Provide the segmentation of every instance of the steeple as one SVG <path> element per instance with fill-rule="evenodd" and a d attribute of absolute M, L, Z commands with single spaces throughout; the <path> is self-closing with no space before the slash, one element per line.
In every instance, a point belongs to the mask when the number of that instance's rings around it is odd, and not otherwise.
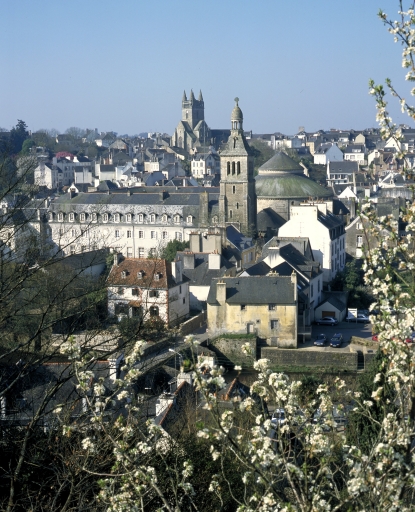
<path fill-rule="evenodd" d="M 198 101 L 203 101 L 203 98 L 201 90 L 200 90 L 199 94 Z"/>
<path fill-rule="evenodd" d="M 192 102 L 196 101 L 195 100 L 194 94 L 192 88 L 191 90 L 190 101 Z"/>
<path fill-rule="evenodd" d="M 188 100 L 187 99 L 187 98 L 185 90 L 184 89 L 182 100 L 183 102 Z"/>

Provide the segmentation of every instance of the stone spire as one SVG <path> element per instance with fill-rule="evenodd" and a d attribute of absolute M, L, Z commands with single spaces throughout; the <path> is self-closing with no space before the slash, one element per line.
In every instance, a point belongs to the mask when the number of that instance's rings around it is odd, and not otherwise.
<path fill-rule="evenodd" d="M 185 90 L 184 89 L 182 101 L 187 101 L 187 98 Z"/>
<path fill-rule="evenodd" d="M 203 101 L 203 98 L 201 90 L 200 90 L 199 94 L 198 101 Z"/>
<path fill-rule="evenodd" d="M 195 99 L 194 94 L 192 89 L 191 88 L 190 100 L 192 103 Z"/>

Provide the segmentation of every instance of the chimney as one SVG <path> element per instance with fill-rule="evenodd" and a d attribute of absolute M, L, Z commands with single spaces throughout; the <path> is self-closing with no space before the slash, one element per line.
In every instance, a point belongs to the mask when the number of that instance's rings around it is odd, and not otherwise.
<path fill-rule="evenodd" d="M 114 255 L 114 266 L 118 266 L 123 260 L 124 258 L 122 254 L 122 253 L 115 252 Z"/>
<path fill-rule="evenodd" d="M 176 282 L 177 283 L 182 282 L 182 261 L 180 260 L 174 260 L 171 264 L 172 274 Z"/>
<path fill-rule="evenodd" d="M 216 297 L 217 301 L 221 304 L 224 304 L 226 301 L 226 282 L 223 280 L 219 280 L 216 284 Z"/>
<path fill-rule="evenodd" d="M 219 270 L 221 267 L 221 256 L 219 253 L 215 252 L 214 253 L 210 253 L 208 256 L 208 266 L 209 270 Z"/>
<path fill-rule="evenodd" d="M 190 253 L 185 252 L 187 253 L 183 253 L 184 270 L 185 269 L 194 269 L 195 267 L 195 257 L 194 253 L 190 252 Z"/>
<path fill-rule="evenodd" d="M 189 240 L 190 238 L 190 251 L 196 253 L 201 252 L 200 243 L 200 237 L 199 233 L 190 233 Z"/>
<path fill-rule="evenodd" d="M 294 269 L 291 275 L 291 282 L 294 286 L 294 300 L 296 304 L 297 302 L 298 293 L 297 284 L 297 275 Z"/>
<path fill-rule="evenodd" d="M 164 201 L 168 196 L 168 192 L 165 190 L 161 190 L 163 191 L 159 192 L 159 197 L 160 201 Z"/>

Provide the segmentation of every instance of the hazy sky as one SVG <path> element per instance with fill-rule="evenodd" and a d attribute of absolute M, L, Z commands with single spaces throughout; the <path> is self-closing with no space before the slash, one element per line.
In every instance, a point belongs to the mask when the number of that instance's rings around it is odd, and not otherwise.
<path fill-rule="evenodd" d="M 333 128 L 354 129 L 376 126 L 374 101 L 368 94 L 368 78 L 381 82 L 388 76 L 406 93 L 409 89 L 403 80 L 405 73 L 401 66 L 401 48 L 376 16 L 380 7 L 394 18 L 398 9 L 398 0 L 205 0 L 0 0 L 0 126 L 9 129 L 21 118 L 31 129 L 54 128 L 62 131 L 71 126 L 133 134 L 149 131 L 173 132 L 180 118 L 183 90 L 202 90 L 205 102 L 205 118 L 210 128 L 229 128 L 234 96 L 238 96 L 244 115 L 244 128 L 259 133 L 281 132 L 294 135 L 302 125 L 308 131 Z M 400 112 L 399 106 L 390 109 L 397 122 L 409 122 Z"/>

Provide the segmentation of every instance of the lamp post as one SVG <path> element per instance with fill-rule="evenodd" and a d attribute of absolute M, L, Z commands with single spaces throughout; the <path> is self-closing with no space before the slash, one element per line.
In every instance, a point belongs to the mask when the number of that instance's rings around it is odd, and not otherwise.
<path fill-rule="evenodd" d="M 182 362 L 183 361 L 183 357 L 180 353 L 176 351 L 172 348 L 167 349 L 170 351 L 168 352 L 172 352 L 175 353 L 175 367 L 177 366 L 176 363 L 176 355 L 177 355 L 182 358 Z"/>

